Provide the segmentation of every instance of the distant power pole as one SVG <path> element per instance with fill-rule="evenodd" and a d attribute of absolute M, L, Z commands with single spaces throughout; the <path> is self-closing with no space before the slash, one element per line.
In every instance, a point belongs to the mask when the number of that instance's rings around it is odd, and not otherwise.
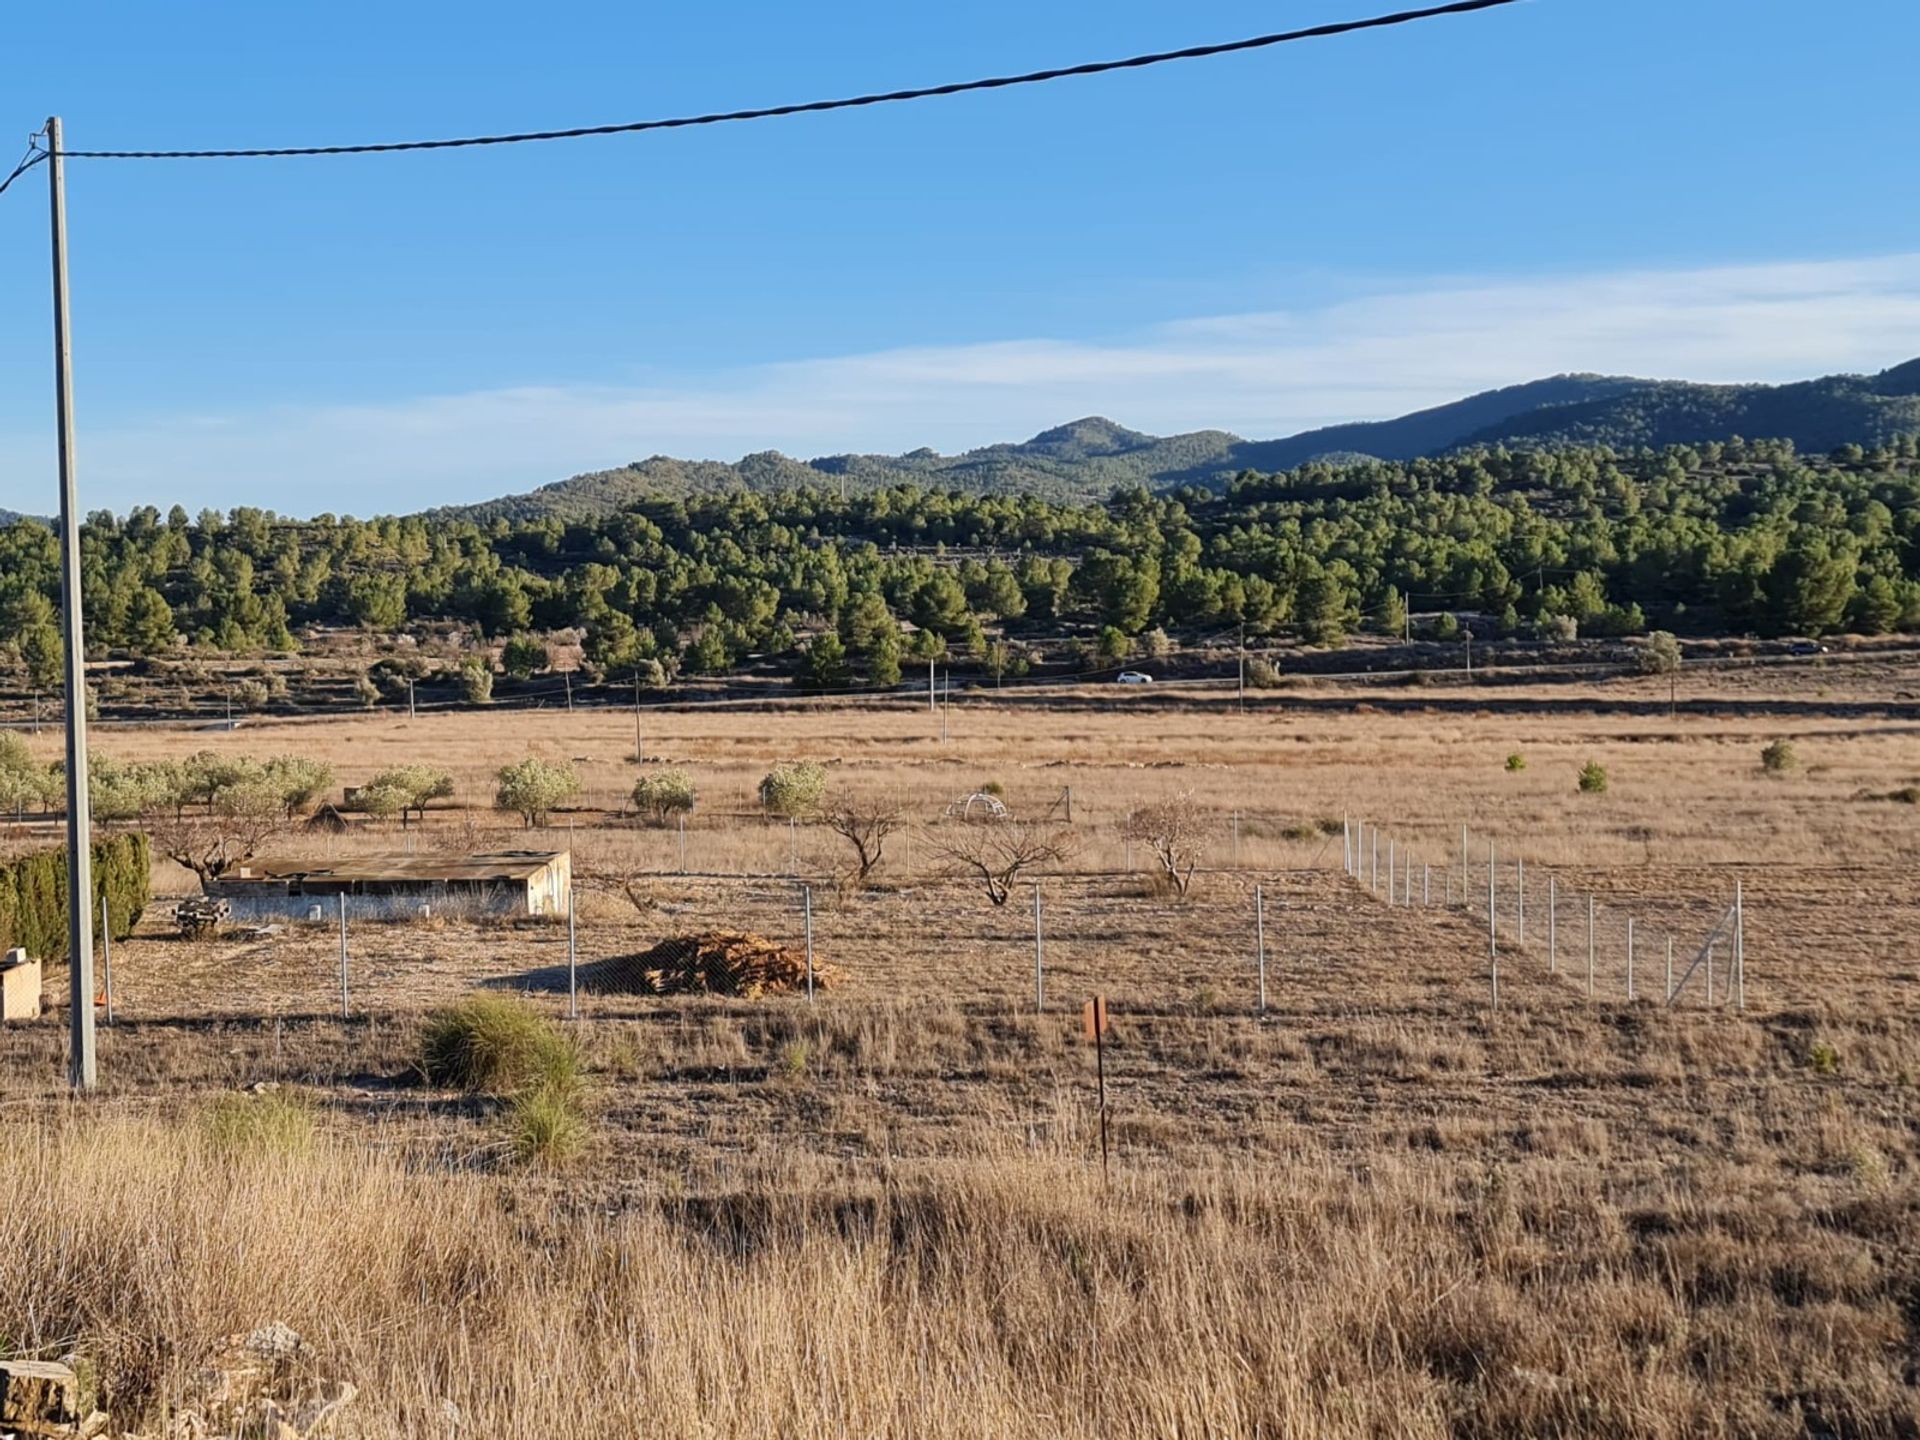
<path fill-rule="evenodd" d="M 1245 711 L 1246 672 L 1245 631 L 1244 620 L 1239 627 L 1238 686 L 1237 700 L 1240 711 Z"/>
<path fill-rule="evenodd" d="M 58 465 L 60 491 L 61 583 L 65 661 L 68 915 L 70 976 L 69 1081 L 75 1090 L 92 1090 L 97 1082 L 93 1001 L 93 959 L 90 798 L 86 723 L 86 688 L 77 489 L 75 470 L 62 129 L 58 116 L 46 121 L 50 199 Z"/>

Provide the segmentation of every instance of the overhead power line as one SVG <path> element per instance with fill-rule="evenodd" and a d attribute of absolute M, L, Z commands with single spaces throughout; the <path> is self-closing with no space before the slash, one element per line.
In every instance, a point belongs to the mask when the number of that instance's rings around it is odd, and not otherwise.
<path fill-rule="evenodd" d="M 31 141 L 29 152 L 0 183 L 0 194 L 4 194 L 8 187 L 34 166 L 47 158 L 46 152 L 32 147 Z"/>
<path fill-rule="evenodd" d="M 1266 48 L 1292 42 L 1336 36 L 1503 7 L 1521 0 L 1453 0 L 1447 3 L 1219 43 L 989 78 L 801 103 L 614 124 L 456 138 L 298 147 L 186 150 L 66 150 L 64 156 L 75 159 L 226 159 L 365 154 L 452 149 L 584 138 L 697 127 L 851 109 L 1029 85 Z"/>

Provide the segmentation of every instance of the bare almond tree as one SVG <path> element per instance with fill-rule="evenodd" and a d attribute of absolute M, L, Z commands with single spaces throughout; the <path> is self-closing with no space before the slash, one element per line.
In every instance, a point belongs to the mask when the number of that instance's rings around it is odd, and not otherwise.
<path fill-rule="evenodd" d="M 204 894 L 211 883 L 253 858 L 262 843 L 287 825 L 284 800 L 268 786 L 248 786 L 225 793 L 206 812 L 164 814 L 148 821 L 145 825 L 155 849 L 197 876 Z"/>
<path fill-rule="evenodd" d="M 1127 819 L 1126 837 L 1149 848 L 1168 881 L 1179 895 L 1186 896 L 1203 853 L 1211 819 L 1196 802 L 1190 790 L 1173 797 L 1136 808 Z"/>
<path fill-rule="evenodd" d="M 978 878 L 982 883 L 993 906 L 1004 906 L 1022 873 L 1066 860 L 1072 852 L 1075 840 L 1071 832 L 1063 828 L 1012 819 L 985 823 L 948 823 L 927 829 L 927 845 L 953 872 Z"/>
<path fill-rule="evenodd" d="M 856 868 L 851 881 L 857 885 L 864 885 L 873 871 L 883 862 L 886 840 L 900 829 L 902 821 L 898 807 L 882 804 L 864 807 L 849 802 L 822 817 L 825 827 L 846 841 L 854 852 Z"/>

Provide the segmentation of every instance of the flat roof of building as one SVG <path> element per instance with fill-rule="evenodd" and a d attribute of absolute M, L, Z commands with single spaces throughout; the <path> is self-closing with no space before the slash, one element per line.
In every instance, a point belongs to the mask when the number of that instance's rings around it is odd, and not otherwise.
<path fill-rule="evenodd" d="M 525 881 L 570 854 L 566 851 L 515 851 L 456 856 L 402 853 L 380 853 L 333 859 L 279 857 L 253 860 L 222 877 L 222 883 L 278 883 L 293 880 L 311 880 L 350 883 Z"/>

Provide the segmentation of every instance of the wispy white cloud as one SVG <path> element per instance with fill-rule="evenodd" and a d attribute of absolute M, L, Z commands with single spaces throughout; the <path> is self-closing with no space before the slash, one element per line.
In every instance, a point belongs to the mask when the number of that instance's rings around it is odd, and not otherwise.
<path fill-rule="evenodd" d="M 744 367 L 648 385 L 557 384 L 410 398 L 376 405 L 284 406 L 220 415 L 174 415 L 94 425 L 83 439 L 90 503 L 266 504 L 290 513 L 395 511 L 500 493 L 658 453 L 730 459 L 761 448 L 808 456 L 847 450 L 894 451 L 927 444 L 948 451 L 1020 436 L 1092 412 L 1158 433 L 1216 426 L 1263 439 L 1327 423 L 1394 415 L 1491 387 L 1575 369 L 1713 381 L 1781 380 L 1840 370 L 1876 369 L 1920 352 L 1920 254 L 1852 260 L 1405 285 L 1311 308 L 1203 317 L 1097 339 L 1022 339 L 954 346 L 930 345 Z M 0 468 L 43 466 L 40 436 L 0 436 Z"/>

